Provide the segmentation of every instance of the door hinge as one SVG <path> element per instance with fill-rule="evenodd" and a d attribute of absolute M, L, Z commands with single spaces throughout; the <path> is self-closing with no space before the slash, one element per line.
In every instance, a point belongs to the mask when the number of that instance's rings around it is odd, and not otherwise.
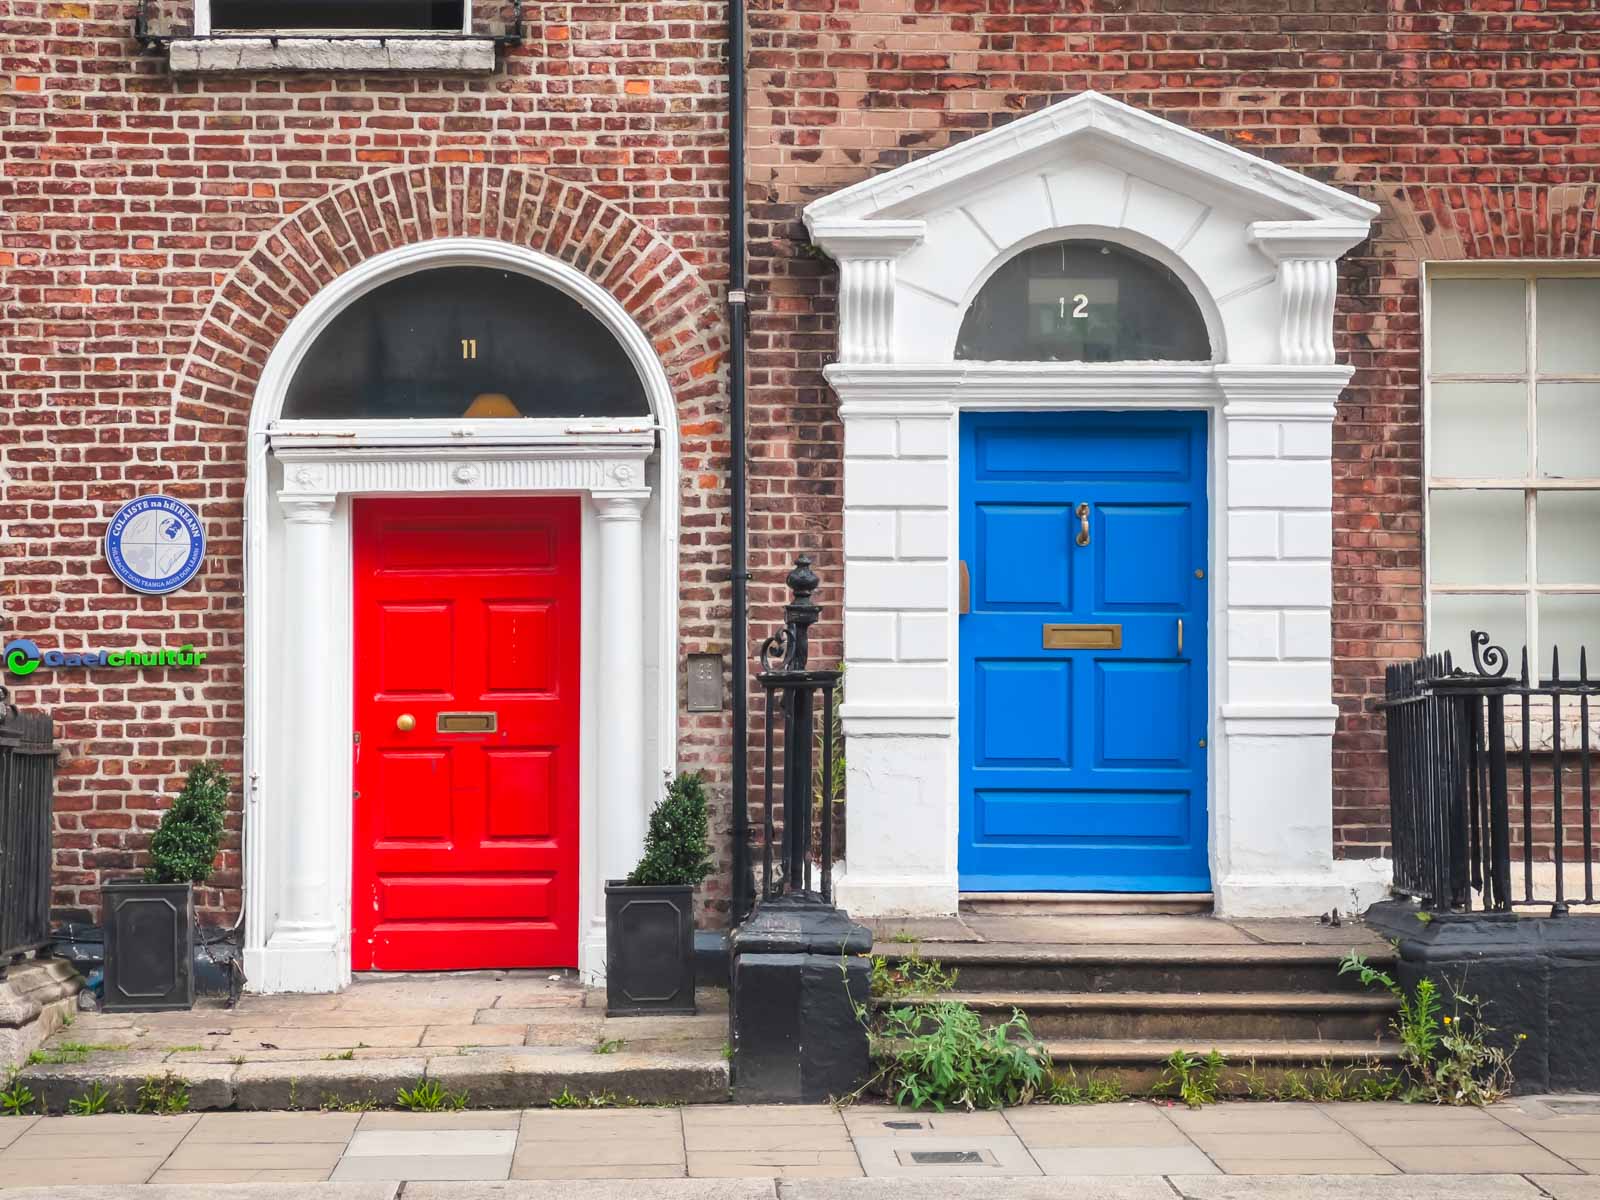
<path fill-rule="evenodd" d="M 359 731 L 353 731 L 353 744 L 360 744 L 361 736 Z"/>
<path fill-rule="evenodd" d="M 967 615 L 970 611 L 970 576 L 968 566 L 965 560 L 961 559 L 959 563 L 958 608 L 958 615 Z"/>

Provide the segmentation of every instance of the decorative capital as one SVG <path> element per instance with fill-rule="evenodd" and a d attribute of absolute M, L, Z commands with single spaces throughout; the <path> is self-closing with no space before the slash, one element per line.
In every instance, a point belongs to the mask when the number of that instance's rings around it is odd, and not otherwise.
<path fill-rule="evenodd" d="M 838 262 L 840 274 L 839 297 L 839 361 L 853 363 L 889 362 L 892 352 L 894 325 L 895 260 L 922 242 L 926 222 L 897 220 L 858 220 L 854 221 L 817 221 L 809 224 L 812 240 Z"/>
<path fill-rule="evenodd" d="M 644 509 L 652 495 L 648 489 L 640 490 L 596 491 L 592 493 L 598 519 L 603 522 L 626 522 L 637 523 L 641 521 Z"/>
<path fill-rule="evenodd" d="M 330 493 L 304 493 L 284 491 L 279 493 L 278 500 L 286 522 L 301 525 L 331 525 L 336 497 Z"/>
<path fill-rule="evenodd" d="M 1249 226 L 1249 240 L 1278 265 L 1277 279 L 1280 297 L 1280 361 L 1287 365 L 1321 365 L 1334 363 L 1332 324 L 1337 287 L 1337 258 L 1368 236 L 1369 222 L 1356 220 L 1329 219 L 1305 221 L 1256 221 Z"/>

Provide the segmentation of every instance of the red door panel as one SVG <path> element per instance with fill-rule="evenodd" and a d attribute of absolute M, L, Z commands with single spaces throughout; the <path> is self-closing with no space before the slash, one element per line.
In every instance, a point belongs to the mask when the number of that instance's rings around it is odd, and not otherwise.
<path fill-rule="evenodd" d="M 578 756 L 580 511 L 578 498 L 358 499 L 353 507 L 355 758 L 352 968 L 359 971 L 576 966 L 578 931 Z M 450 728 L 464 719 L 470 723 L 492 713 L 493 731 Z"/>

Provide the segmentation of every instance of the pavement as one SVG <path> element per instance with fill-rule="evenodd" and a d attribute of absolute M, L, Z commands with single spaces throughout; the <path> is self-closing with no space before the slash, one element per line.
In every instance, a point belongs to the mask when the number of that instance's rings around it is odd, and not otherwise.
<path fill-rule="evenodd" d="M 21 1198 L 259 1196 L 403 1200 L 450 1197 L 783 1200 L 957 1197 L 970 1187 L 986 1200 L 1016 1197 L 1231 1200 L 1257 1196 L 1466 1200 L 1600 1200 L 1600 1097 L 1520 1098 L 1479 1110 L 1396 1104 L 1226 1103 L 1199 1109 L 1142 1101 L 1079 1107 L 1032 1106 L 999 1112 L 927 1114 L 878 1105 L 769 1107 L 711 1105 L 680 1108 L 548 1109 L 450 1112 L 245 1112 L 0 1118 L 0 1196 Z"/>
<path fill-rule="evenodd" d="M 188 1088 L 190 1110 L 309 1109 L 339 1105 L 393 1106 L 396 1090 L 430 1078 L 448 1090 L 466 1093 L 473 1108 L 542 1105 L 564 1092 L 644 1102 L 709 1103 L 727 1099 L 727 992 L 702 989 L 697 1016 L 607 1018 L 603 990 L 586 989 L 570 971 L 483 971 L 433 974 L 363 975 L 337 995 L 246 995 L 231 1009 L 215 998 L 202 998 L 191 1011 L 144 1013 L 79 1013 L 71 1026 L 55 1033 L 23 1068 L 20 1078 L 55 1113 L 97 1086 L 129 1106 L 140 1087 L 171 1072 Z"/>

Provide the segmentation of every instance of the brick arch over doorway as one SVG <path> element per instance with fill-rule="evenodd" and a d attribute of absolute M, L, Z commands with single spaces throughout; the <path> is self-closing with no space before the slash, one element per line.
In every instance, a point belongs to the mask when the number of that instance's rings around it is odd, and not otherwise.
<path fill-rule="evenodd" d="M 173 390 L 177 421 L 205 425 L 234 425 L 246 420 L 263 365 L 291 320 L 315 294 L 349 268 L 388 250 L 444 237 L 482 237 L 536 250 L 574 266 L 613 295 L 648 336 L 671 382 L 685 436 L 686 473 L 696 450 L 694 428 L 722 415 L 725 391 L 720 370 L 727 345 L 716 294 L 684 256 L 638 219 L 586 188 L 541 174 L 499 167 L 455 166 L 397 170 L 366 178 L 300 209 L 270 232 L 219 286 L 199 326 Z M 697 449 L 709 455 L 709 440 Z"/>

